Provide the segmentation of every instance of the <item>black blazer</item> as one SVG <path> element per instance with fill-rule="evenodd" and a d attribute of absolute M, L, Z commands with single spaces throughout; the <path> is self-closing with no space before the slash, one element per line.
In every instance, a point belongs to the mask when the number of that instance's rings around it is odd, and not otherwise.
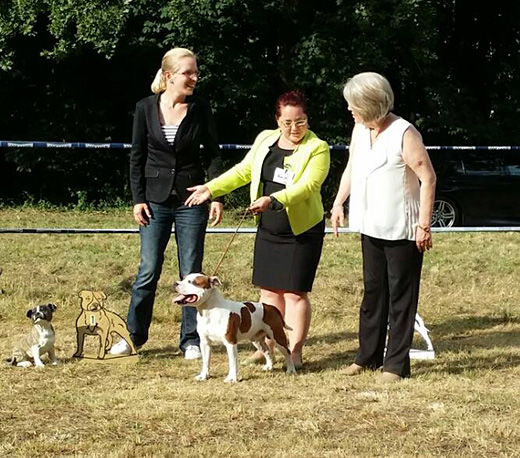
<path fill-rule="evenodd" d="M 173 146 L 168 143 L 161 129 L 159 107 L 159 95 L 152 95 L 137 102 L 134 116 L 132 142 L 130 157 L 130 177 L 133 200 L 134 204 L 143 203 L 150 201 L 158 203 L 166 201 L 174 189 L 183 202 L 190 194 L 185 188 L 204 183 L 206 178 L 213 179 L 222 173 L 222 161 L 216 133 L 215 123 L 208 103 L 199 97 L 190 96 L 185 99 L 188 104 L 187 112 L 178 129 Z"/>

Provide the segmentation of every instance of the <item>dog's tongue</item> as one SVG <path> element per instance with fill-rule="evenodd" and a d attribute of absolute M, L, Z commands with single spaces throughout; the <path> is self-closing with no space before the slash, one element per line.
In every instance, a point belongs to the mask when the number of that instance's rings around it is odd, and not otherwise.
<path fill-rule="evenodd" d="M 193 294 L 185 295 L 182 294 L 174 298 L 173 302 L 176 303 L 182 304 L 187 303 L 191 303 L 196 302 L 197 298 L 197 296 Z"/>
<path fill-rule="evenodd" d="M 175 303 L 183 303 L 181 302 L 185 301 L 186 296 L 184 295 L 178 295 L 180 296 L 176 296 L 173 301 Z"/>

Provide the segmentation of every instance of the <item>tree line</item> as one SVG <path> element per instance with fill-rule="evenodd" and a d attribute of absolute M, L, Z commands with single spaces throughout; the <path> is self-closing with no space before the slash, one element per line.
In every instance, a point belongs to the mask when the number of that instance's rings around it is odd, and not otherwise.
<path fill-rule="evenodd" d="M 352 121 L 340 92 L 348 77 L 365 70 L 383 73 L 392 83 L 396 98 L 395 112 L 416 124 L 427 145 L 520 145 L 519 121 L 520 63 L 520 4 L 516 2 L 487 2 L 415 0 L 136 0 L 3 0 L 0 7 L 0 140 L 130 142 L 133 109 L 137 100 L 150 94 L 150 85 L 165 51 L 176 46 L 188 47 L 197 53 L 202 77 L 196 91 L 210 101 L 216 118 L 221 143 L 251 143 L 259 130 L 274 127 L 274 102 L 280 93 L 293 88 L 302 91 L 308 100 L 311 129 L 331 144 L 348 144 Z M 29 199 L 41 199 L 66 204 L 82 199 L 92 202 L 128 199 L 128 150 L 64 150 L 8 148 L 0 150 L 0 196 L 5 203 Z M 333 153 L 333 169 L 325 189 L 326 201 L 337 183 L 346 154 Z M 238 161 L 245 152 L 228 150 L 223 153 L 227 166 Z"/>

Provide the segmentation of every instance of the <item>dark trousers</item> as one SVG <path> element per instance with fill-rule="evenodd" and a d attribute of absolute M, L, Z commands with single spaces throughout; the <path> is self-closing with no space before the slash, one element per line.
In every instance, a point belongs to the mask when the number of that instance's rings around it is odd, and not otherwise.
<path fill-rule="evenodd" d="M 132 294 L 128 314 L 128 326 L 133 342 L 137 345 L 143 345 L 148 339 L 148 334 L 151 321 L 156 289 L 161 274 L 165 251 L 171 235 L 172 224 L 175 224 L 175 235 L 180 274 L 181 278 L 191 273 L 202 271 L 202 264 L 205 235 L 208 217 L 208 209 L 206 205 L 190 207 L 186 206 L 176 198 L 170 198 L 167 202 L 160 204 L 152 202 L 148 204 L 153 216 L 147 226 L 140 226 L 140 263 L 138 273 L 132 289 Z M 199 337 L 196 329 L 197 325 L 196 309 L 192 307 L 182 307 L 182 319 L 180 333 L 180 347 L 183 352 L 189 344 L 199 346 Z M 167 307 L 172 307 L 171 303 L 167 303 Z"/>
<path fill-rule="evenodd" d="M 364 294 L 360 312 L 359 333 L 359 348 L 356 358 L 356 364 L 372 369 L 376 369 L 382 366 L 384 370 L 407 378 L 410 374 L 410 363 L 409 352 L 412 344 L 416 311 L 417 311 L 423 254 L 419 252 L 414 241 L 402 240 L 394 241 L 384 240 L 362 235 Z M 384 352 L 387 334 L 388 329 L 388 339 L 386 356 Z"/>

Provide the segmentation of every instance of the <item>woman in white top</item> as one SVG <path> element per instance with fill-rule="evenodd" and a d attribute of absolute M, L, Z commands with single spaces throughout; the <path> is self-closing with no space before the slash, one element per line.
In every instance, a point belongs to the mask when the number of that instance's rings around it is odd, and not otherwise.
<path fill-rule="evenodd" d="M 433 247 L 430 227 L 435 191 L 436 176 L 419 132 L 408 122 L 392 113 L 394 97 L 389 81 L 378 73 L 369 72 L 356 75 L 347 82 L 343 92 L 355 122 L 350 145 L 350 156 L 333 205 L 331 219 L 334 232 L 338 236 L 338 225 L 344 225 L 343 205 L 350 195 L 349 226 L 361 234 L 363 261 L 364 295 L 360 311 L 359 348 L 355 361 L 346 370 L 347 375 L 356 375 L 367 369 L 375 370 L 383 365 L 382 381 L 393 382 L 410 375 L 409 351 L 411 347 L 418 301 L 423 252 Z M 388 342 L 386 354 L 385 347 L 388 327 Z"/>

